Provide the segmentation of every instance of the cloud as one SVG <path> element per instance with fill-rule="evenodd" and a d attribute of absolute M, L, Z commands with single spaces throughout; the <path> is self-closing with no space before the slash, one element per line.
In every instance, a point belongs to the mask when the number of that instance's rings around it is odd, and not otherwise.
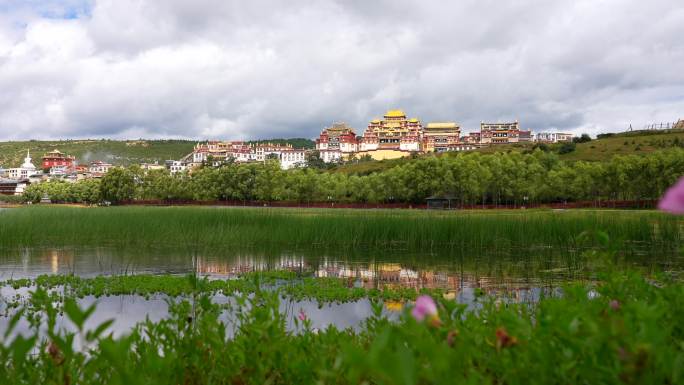
<path fill-rule="evenodd" d="M 333 121 L 347 121 L 361 133 L 369 120 L 392 108 L 401 108 L 424 121 L 457 120 L 467 131 L 479 129 L 479 122 L 518 119 L 524 128 L 595 133 L 624 130 L 629 126 L 684 118 L 684 39 L 684 5 L 675 0 L 554 2 L 531 0 L 503 3 L 494 0 L 449 2 L 433 1 L 267 1 L 174 0 L 12 1 L 0 6 L 0 139 L 109 137 L 118 138 L 140 137 L 233 138 L 312 137 Z"/>

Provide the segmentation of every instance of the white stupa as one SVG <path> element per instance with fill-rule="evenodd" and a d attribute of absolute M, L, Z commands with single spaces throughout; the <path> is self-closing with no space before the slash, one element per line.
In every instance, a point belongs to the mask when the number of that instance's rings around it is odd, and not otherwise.
<path fill-rule="evenodd" d="M 31 159 L 29 150 L 27 150 L 27 155 L 24 159 L 24 163 L 18 168 L 9 168 L 6 172 L 10 179 L 14 179 L 18 180 L 23 179 L 27 179 L 36 173 L 36 168 Z"/>
<path fill-rule="evenodd" d="M 36 168 L 35 165 L 32 164 L 32 159 L 30 156 L 30 152 L 31 151 L 27 150 L 27 155 L 25 159 L 24 157 L 24 162 L 21 167 L 23 169 L 27 169 L 25 170 L 35 172 Z"/>

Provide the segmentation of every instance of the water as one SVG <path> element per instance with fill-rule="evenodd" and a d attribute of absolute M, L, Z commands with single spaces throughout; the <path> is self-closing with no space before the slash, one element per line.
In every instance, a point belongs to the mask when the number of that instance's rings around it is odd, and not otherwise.
<path fill-rule="evenodd" d="M 156 322 L 169 317 L 169 302 L 181 300 L 177 298 L 171 298 L 163 294 L 158 294 L 147 297 L 136 295 L 118 295 L 97 297 L 87 296 L 76 300 L 83 309 L 95 304 L 97 309 L 84 324 L 84 331 L 94 330 L 101 324 L 109 320 L 114 321 L 105 334 L 111 333 L 115 338 L 129 333 L 135 326 L 148 320 Z M 302 330 L 302 325 L 294 320 L 302 313 L 310 320 L 312 329 L 322 330 L 332 325 L 340 329 L 352 328 L 358 330 L 365 320 L 373 314 L 372 304 L 367 298 L 355 301 L 343 303 L 320 303 L 309 300 L 282 300 L 280 304 L 280 312 L 285 315 L 287 331 L 297 332 Z M 512 302 L 525 303 L 533 303 L 538 301 L 541 295 L 557 294 L 557 291 L 535 287 L 530 289 L 498 290 L 489 293 L 502 303 Z M 479 297 L 474 288 L 465 288 L 449 298 L 464 304 L 471 310 L 479 308 L 482 303 L 477 301 Z M 382 311 L 382 316 L 395 320 L 399 319 L 406 304 L 399 302 L 385 302 Z M 18 295 L 25 299 L 34 288 L 23 287 L 16 289 L 6 286 L 0 286 L 0 295 L 4 298 L 14 298 Z M 11 316 L 15 313 L 15 309 L 7 309 L 5 304 L 0 300 L 0 330 L 3 334 L 8 327 Z M 16 326 L 9 338 L 11 340 L 18 334 L 28 338 L 33 334 L 28 320 L 22 319 Z M 226 326 L 228 337 L 232 335 L 238 323 L 234 316 L 227 310 L 222 313 L 220 318 Z M 57 329 L 77 333 L 76 327 L 63 314 L 57 316 L 56 325 Z M 232 298 L 217 293 L 211 298 L 214 303 L 224 304 L 228 303 L 235 304 Z M 40 327 L 41 336 L 47 335 L 45 324 Z M 74 347 L 79 348 L 81 341 L 77 340 Z"/>
<path fill-rule="evenodd" d="M 511 250 L 486 253 L 458 253 L 446 254 L 406 252 L 402 251 L 382 252 L 359 251 L 354 253 L 321 252 L 316 250 L 257 252 L 227 250 L 209 255 L 202 255 L 186 250 L 126 250 L 103 248 L 48 249 L 29 248 L 20 250 L 0 250 L 0 280 L 35 277 L 42 274 L 73 274 L 86 277 L 101 275 L 140 274 L 184 274 L 195 272 L 204 277 L 228 279 L 248 271 L 281 270 L 295 271 L 304 276 L 347 278 L 350 285 L 372 288 L 394 287 L 431 288 L 444 288 L 446 297 L 473 307 L 477 306 L 476 291 L 512 302 L 535 302 L 542 292 L 552 292 L 565 281 L 589 279 L 586 267 L 592 263 L 579 253 L 560 253 L 549 248 L 530 250 Z M 99 308 L 86 327 L 94 327 L 108 318 L 116 320 L 110 329 L 116 336 L 127 332 L 136 324 L 148 318 L 154 322 L 168 316 L 167 297 L 159 294 L 146 299 L 136 294 L 96 298 L 88 297 L 79 300 L 84 307 L 96 301 Z M 332 324 L 340 328 L 358 327 L 372 312 L 370 301 L 364 300 L 341 304 L 320 304 L 310 301 L 282 301 L 281 310 L 287 314 L 289 328 L 294 330 L 294 319 L 301 309 L 305 312 L 315 328 L 323 329 Z M 662 270 L 681 271 L 684 264 L 680 255 L 653 255 L 635 248 L 616 263 L 620 267 L 634 267 L 651 272 Z M 387 302 L 385 309 L 387 315 L 396 317 L 404 304 Z M 10 298 L 18 292 L 6 286 L 0 288 L 2 298 Z M 6 330 L 8 317 L 0 317 L 0 331 Z M 19 332 L 28 332 L 28 323 L 19 324 Z M 219 296 L 213 299 L 218 302 L 228 300 Z M 26 295 L 28 289 L 22 288 L 18 294 Z M 67 328 L 69 324 L 62 319 L 60 324 Z M 0 300 L 0 311 L 5 311 Z"/>
<path fill-rule="evenodd" d="M 360 280 L 365 287 L 399 286 L 421 288 L 461 289 L 465 287 L 516 287 L 554 285 L 565 281 L 586 278 L 586 267 L 592 263 L 578 251 L 559 251 L 548 248 L 538 248 L 534 250 L 491 250 L 460 252 L 441 254 L 432 252 L 378 251 L 361 250 L 351 253 L 338 253 L 313 249 L 307 250 L 280 250 L 265 252 L 225 250 L 209 254 L 199 254 L 191 250 L 161 249 L 74 248 L 58 249 L 25 248 L 19 249 L 0 249 L 0 280 L 35 277 L 42 274 L 72 274 L 85 277 L 128 274 L 184 274 L 196 272 L 203 276 L 218 278 L 229 278 L 248 271 L 286 270 L 319 277 L 335 277 Z M 653 253 L 635 247 L 616 261 L 617 267 L 634 267 L 651 272 L 661 270 L 681 270 L 684 263 L 681 255 Z"/>
<path fill-rule="evenodd" d="M 114 322 L 108 330 L 116 337 L 129 332 L 136 324 L 147 321 L 157 322 L 169 316 L 168 300 L 176 301 L 162 294 L 158 294 L 147 298 L 137 295 L 123 295 L 98 297 L 88 296 L 77 300 L 82 309 L 96 303 L 97 309 L 84 325 L 85 330 L 93 330 L 102 323 L 113 318 Z M 371 316 L 372 310 L 370 301 L 365 299 L 357 301 L 344 303 L 337 303 L 320 305 L 314 301 L 281 301 L 280 310 L 286 317 L 286 326 L 288 330 L 298 331 L 295 321 L 300 312 L 304 312 L 311 323 L 312 328 L 323 329 L 332 324 L 339 328 L 358 328 L 364 320 Z M 62 315 L 58 315 L 57 320 L 57 328 L 76 332 L 75 326 Z M 232 335 L 236 321 L 227 311 L 222 314 L 221 319 L 227 326 L 228 334 Z M 30 335 L 30 327 L 27 321 L 21 320 L 13 334 Z M 5 331 L 9 323 L 10 317 L 0 317 L 0 331 Z M 217 294 L 212 300 L 217 303 L 231 302 L 229 298 Z M 385 309 L 384 315 L 391 318 L 397 318 L 400 312 Z M 13 289 L 4 286 L 3 295 L 14 295 Z M 13 315 L 13 310 L 8 313 Z M 20 290 L 25 293 L 25 289 Z"/>

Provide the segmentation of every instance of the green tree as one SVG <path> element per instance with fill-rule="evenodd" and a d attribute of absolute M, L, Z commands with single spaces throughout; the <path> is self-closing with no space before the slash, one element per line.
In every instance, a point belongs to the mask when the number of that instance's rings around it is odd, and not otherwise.
<path fill-rule="evenodd" d="M 323 169 L 328 168 L 326 164 L 320 156 L 320 152 L 316 150 L 312 151 L 310 151 L 306 153 L 306 161 L 307 167 L 318 169 Z"/>
<path fill-rule="evenodd" d="M 135 174 L 131 170 L 118 167 L 109 170 L 109 172 L 103 176 L 100 185 L 101 200 L 117 204 L 123 201 L 131 200 L 135 197 L 136 187 Z"/>
<path fill-rule="evenodd" d="M 592 140 L 591 138 L 588 134 L 584 133 L 579 137 L 575 137 L 572 139 L 573 143 L 584 143 L 589 142 Z"/>

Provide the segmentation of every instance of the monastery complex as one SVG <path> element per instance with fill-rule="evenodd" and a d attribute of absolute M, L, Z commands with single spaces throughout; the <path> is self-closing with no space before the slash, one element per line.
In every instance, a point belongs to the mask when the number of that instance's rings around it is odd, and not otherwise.
<path fill-rule="evenodd" d="M 400 158 L 415 153 L 422 153 L 473 150 L 483 145 L 524 142 L 533 140 L 531 131 L 520 130 L 518 122 L 506 123 L 481 123 L 480 132 L 461 137 L 461 126 L 454 122 L 432 122 L 425 125 L 417 118 L 409 118 L 403 110 L 390 110 L 380 119 L 371 120 L 362 136 L 357 136 L 354 129 L 343 123 L 336 123 L 322 131 L 316 142 L 316 148 L 325 162 L 349 159 L 353 157 L 369 156 L 376 160 Z"/>

